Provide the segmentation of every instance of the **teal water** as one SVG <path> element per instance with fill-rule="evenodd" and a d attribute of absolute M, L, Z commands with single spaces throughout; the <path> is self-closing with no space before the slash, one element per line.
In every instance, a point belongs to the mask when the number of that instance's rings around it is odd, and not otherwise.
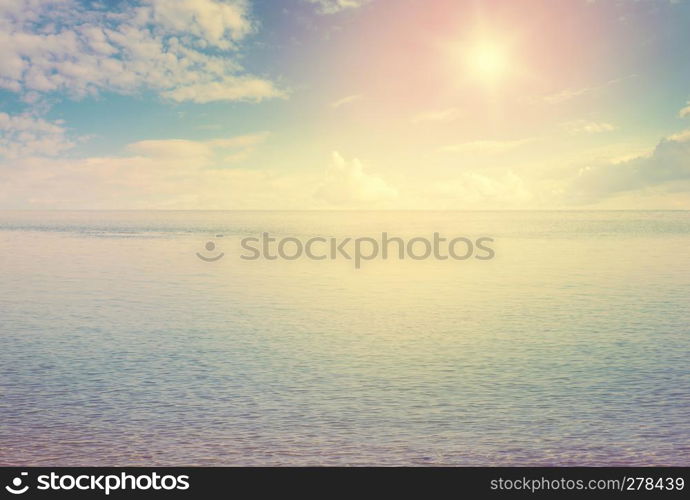
<path fill-rule="evenodd" d="M 690 212 L 0 212 L 0 465 L 690 465 Z M 489 261 L 371 261 L 358 270 L 346 261 L 242 261 L 238 239 L 266 232 L 279 236 L 378 236 L 382 231 L 401 236 L 492 236 L 497 257 Z M 226 257 L 208 264 L 195 257 L 211 239 Z"/>

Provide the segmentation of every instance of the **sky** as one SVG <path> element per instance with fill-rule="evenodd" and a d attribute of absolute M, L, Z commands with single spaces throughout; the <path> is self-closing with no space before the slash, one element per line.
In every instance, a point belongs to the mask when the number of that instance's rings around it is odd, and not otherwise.
<path fill-rule="evenodd" d="M 183 0 L 0 0 L 0 209 L 430 209 L 453 210 L 556 209 L 690 209 L 690 0 Z"/>

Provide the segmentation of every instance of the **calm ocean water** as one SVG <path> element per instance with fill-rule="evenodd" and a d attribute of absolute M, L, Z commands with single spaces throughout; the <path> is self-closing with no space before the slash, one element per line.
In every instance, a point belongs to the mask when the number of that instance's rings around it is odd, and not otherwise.
<path fill-rule="evenodd" d="M 690 465 L 690 212 L 0 212 L 0 465 L 434 465 Z M 496 258 L 489 261 L 371 261 L 358 270 L 345 261 L 242 261 L 238 239 L 266 231 L 278 236 L 379 236 L 382 231 L 401 236 L 492 236 Z M 195 257 L 211 239 L 226 256 L 213 264 Z"/>

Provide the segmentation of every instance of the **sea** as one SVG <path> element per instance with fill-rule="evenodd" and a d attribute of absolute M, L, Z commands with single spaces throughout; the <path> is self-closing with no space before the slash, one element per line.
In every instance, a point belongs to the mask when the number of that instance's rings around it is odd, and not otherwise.
<path fill-rule="evenodd" d="M 494 212 L 358 211 L 35 211 L 0 211 L 0 464 L 18 466 L 426 465 L 519 466 L 690 465 L 690 211 L 498 211 Z M 247 258 L 246 238 L 288 239 L 292 249 L 311 238 L 381 240 L 383 234 L 409 241 L 416 238 L 418 256 L 435 236 L 490 241 L 492 258 L 412 258 L 396 254 L 364 260 L 359 267 L 340 254 L 318 258 Z"/>

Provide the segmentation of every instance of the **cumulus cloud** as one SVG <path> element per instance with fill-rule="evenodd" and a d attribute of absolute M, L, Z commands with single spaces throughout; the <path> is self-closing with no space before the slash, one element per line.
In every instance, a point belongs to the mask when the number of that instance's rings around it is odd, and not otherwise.
<path fill-rule="evenodd" d="M 356 158 L 349 162 L 344 159 L 338 152 L 333 152 L 331 163 L 326 173 L 324 181 L 320 184 L 315 193 L 315 198 L 333 205 L 348 205 L 373 204 L 396 198 L 398 194 L 397 190 L 387 184 L 382 178 L 365 173 L 362 163 Z"/>
<path fill-rule="evenodd" d="M 253 26 L 247 17 L 247 1 L 235 1 L 230 3 L 214 0 L 145 0 L 152 7 L 151 16 L 152 20 L 160 26 L 169 31 L 180 34 L 190 34 L 211 45 L 226 49 L 232 48 L 233 42 L 242 38 L 253 30 Z"/>
<path fill-rule="evenodd" d="M 398 192 L 379 177 L 366 173 L 358 160 L 347 161 L 336 153 L 325 175 L 308 169 L 285 171 L 278 169 L 257 169 L 241 164 L 226 168 L 234 157 L 250 154 L 253 147 L 265 140 L 266 134 L 248 134 L 240 136 L 202 141 L 176 139 L 139 141 L 126 146 L 124 155 L 77 158 L 24 157 L 10 162 L 0 162 L 0 208 L 105 209 L 289 209 L 322 208 L 335 205 L 356 207 L 379 206 L 382 202 L 396 198 Z"/>
<path fill-rule="evenodd" d="M 569 201 L 579 203 L 590 203 L 620 193 L 656 187 L 665 187 L 672 190 L 675 183 L 690 180 L 690 130 L 669 136 L 661 141 L 651 153 L 621 162 L 592 165 L 580 169 L 577 176 L 569 183 L 565 193 Z"/>
<path fill-rule="evenodd" d="M 77 98 L 103 91 L 129 93 L 149 89 L 175 101 L 207 102 L 221 100 L 258 100 L 285 95 L 272 82 L 246 73 L 238 61 L 239 42 L 255 30 L 246 0 L 140 0 L 134 4 L 122 3 L 119 10 L 106 10 L 98 4 L 79 0 L 5 0 L 0 5 L 0 45 L 4 47 L 0 67 L 0 87 L 23 95 L 25 100 L 35 100 L 37 94 L 65 93 Z"/>
<path fill-rule="evenodd" d="M 326 14 L 333 14 L 344 10 L 358 8 L 369 2 L 371 0 L 304 0 L 307 2 L 316 5 L 319 13 Z"/>
<path fill-rule="evenodd" d="M 55 156 L 73 147 L 74 143 L 68 139 L 66 130 L 61 121 L 52 122 L 27 114 L 11 115 L 0 112 L 0 156 L 11 160 L 22 157 L 31 156 Z"/>

